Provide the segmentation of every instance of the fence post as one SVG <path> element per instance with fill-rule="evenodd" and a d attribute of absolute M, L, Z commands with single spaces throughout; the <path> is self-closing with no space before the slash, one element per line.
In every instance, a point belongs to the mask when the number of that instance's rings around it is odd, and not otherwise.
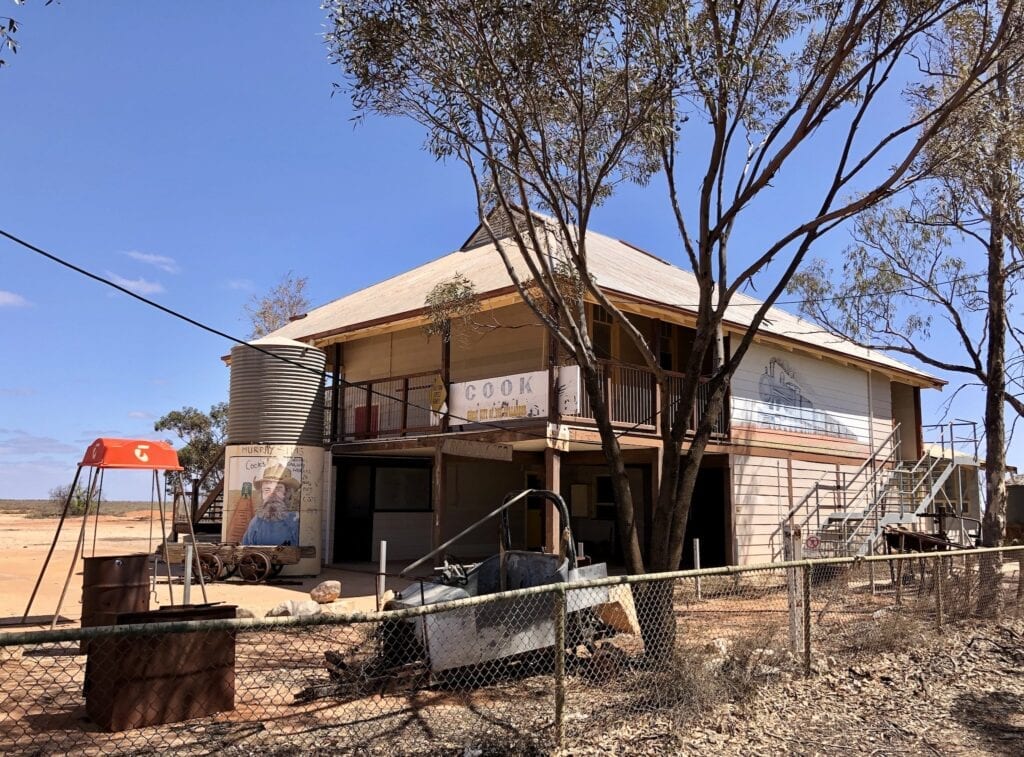
<path fill-rule="evenodd" d="M 943 623 L 943 616 L 944 606 L 943 593 L 945 566 L 945 557 L 940 557 L 935 560 L 937 564 L 934 569 L 934 580 L 936 595 L 936 619 L 937 629 L 941 630 Z"/>
<path fill-rule="evenodd" d="M 699 571 L 701 567 L 700 548 L 700 538 L 693 538 L 693 551 L 694 569 Z M 696 601 L 700 602 L 702 599 L 702 585 L 700 575 L 697 575 L 695 580 L 696 596 Z"/>
<path fill-rule="evenodd" d="M 379 549 L 379 568 L 377 576 L 376 589 L 376 604 L 378 613 L 381 610 L 383 602 L 383 597 L 385 590 L 385 583 L 387 559 L 387 541 L 381 539 Z"/>
<path fill-rule="evenodd" d="M 804 667 L 805 675 L 810 675 L 811 671 L 811 659 L 812 649 L 811 626 L 811 567 L 805 564 L 802 569 L 803 609 L 803 643 Z"/>
<path fill-rule="evenodd" d="M 1024 596 L 1024 553 L 1018 553 L 1018 584 L 1016 597 L 1018 606 L 1021 604 L 1021 601 Z"/>
<path fill-rule="evenodd" d="M 790 650 L 794 656 L 801 655 L 803 651 L 803 642 L 802 638 L 804 625 L 803 610 L 803 595 L 798 582 L 798 568 L 791 567 L 786 569 L 788 605 L 789 609 L 789 632 Z M 800 528 L 787 524 L 783 532 L 784 544 L 784 558 L 786 562 L 800 560 L 802 547 Z"/>
<path fill-rule="evenodd" d="M 183 579 L 184 583 L 184 594 L 183 601 L 185 605 L 191 604 L 190 597 L 192 577 L 192 571 L 193 551 L 194 547 L 191 540 L 186 540 L 184 547 L 184 575 Z"/>
<path fill-rule="evenodd" d="M 566 636 L 566 592 L 564 584 L 560 584 L 555 594 L 555 671 L 555 741 L 557 750 L 561 750 L 564 745 L 565 668 Z"/>

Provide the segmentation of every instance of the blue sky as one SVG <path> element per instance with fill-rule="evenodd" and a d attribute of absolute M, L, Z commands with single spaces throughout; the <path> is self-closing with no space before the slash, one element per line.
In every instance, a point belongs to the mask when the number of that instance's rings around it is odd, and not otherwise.
<path fill-rule="evenodd" d="M 421 149 L 422 133 L 406 121 L 372 119 L 354 127 L 346 98 L 330 94 L 338 73 L 327 61 L 322 39 L 323 18 L 317 2 L 203 3 L 65 2 L 59 5 L 0 6 L 21 22 L 20 51 L 0 73 L 0 228 L 226 332 L 246 336 L 243 304 L 289 272 L 310 277 L 308 294 L 314 305 L 325 302 L 457 248 L 476 224 L 472 191 L 461 167 L 437 163 Z M 98 435 L 152 437 L 155 417 L 187 404 L 205 409 L 227 395 L 228 373 L 220 359 L 232 345 L 0 240 L 0 355 L 0 498 L 44 497 L 51 487 L 69 480 L 86 445 Z M 628 187 L 601 209 L 593 224 L 597 230 L 626 239 L 676 263 L 683 263 L 660 180 L 644 188 Z M 815 164 L 811 154 L 795 167 L 796 179 L 760 201 L 736 242 L 752 239 L 782 208 L 813 195 L 798 174 Z M 106 478 L 106 498 L 148 498 L 148 483 L 130 473 Z M 818 250 L 825 256 L 848 241 L 837 233 Z M 936 392 L 927 392 L 926 415 L 944 398 Z M 976 402 L 968 402 L 959 415 L 980 412 Z"/>

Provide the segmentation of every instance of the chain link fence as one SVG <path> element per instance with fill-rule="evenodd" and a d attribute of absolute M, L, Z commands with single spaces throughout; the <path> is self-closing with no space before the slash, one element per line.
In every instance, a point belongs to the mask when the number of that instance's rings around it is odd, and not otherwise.
<path fill-rule="evenodd" d="M 423 607 L 374 614 L 164 623 L 0 635 L 0 752 L 16 754 L 89 753 L 306 753 L 310 751 L 403 754 L 544 753 L 587 743 L 594 733 L 652 717 L 685 723 L 723 703 L 742 703 L 778 677 L 811 674 L 857 657 L 939 642 L 946 626 L 1019 614 L 1021 608 L 1023 547 L 736 567 L 552 585 L 432 605 L 425 587 Z"/>

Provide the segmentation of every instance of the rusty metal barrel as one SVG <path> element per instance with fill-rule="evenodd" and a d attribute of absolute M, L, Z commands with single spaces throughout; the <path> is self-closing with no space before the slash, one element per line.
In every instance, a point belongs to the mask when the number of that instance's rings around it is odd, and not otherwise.
<path fill-rule="evenodd" d="M 81 627 L 115 625 L 119 614 L 133 612 L 143 612 L 149 610 L 150 582 L 149 554 L 129 554 L 131 555 L 84 557 Z"/>

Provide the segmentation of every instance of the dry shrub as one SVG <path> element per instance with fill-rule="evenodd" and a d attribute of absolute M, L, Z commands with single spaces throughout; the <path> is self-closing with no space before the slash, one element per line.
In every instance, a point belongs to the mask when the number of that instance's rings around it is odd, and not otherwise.
<path fill-rule="evenodd" d="M 705 646 L 690 645 L 678 647 L 670 660 L 652 662 L 642 676 L 647 680 L 628 683 L 630 689 L 641 692 L 632 705 L 637 710 L 668 710 L 685 721 L 705 714 L 726 703 L 742 704 L 750 700 L 764 684 L 780 674 L 784 666 L 790 664 L 788 652 L 781 648 L 782 628 L 770 623 L 756 633 L 727 640 L 718 640 L 713 644 Z"/>
<path fill-rule="evenodd" d="M 861 653 L 874 654 L 903 651 L 919 645 L 926 629 L 921 620 L 911 614 L 894 610 L 887 610 L 878 612 L 863 622 L 843 627 L 837 638 L 839 651 L 847 653 Z"/>

